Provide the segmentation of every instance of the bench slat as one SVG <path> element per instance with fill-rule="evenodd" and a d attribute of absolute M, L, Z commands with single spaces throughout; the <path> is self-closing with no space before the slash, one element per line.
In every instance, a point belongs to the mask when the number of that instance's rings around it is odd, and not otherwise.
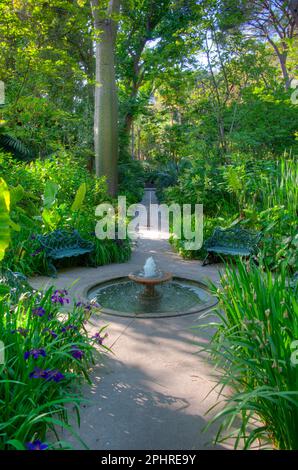
<path fill-rule="evenodd" d="M 253 253 L 252 252 L 252 251 L 244 247 L 231 248 L 222 246 L 214 246 L 216 247 L 207 248 L 207 251 L 221 254 L 234 255 L 239 255 L 248 256 Z"/>
<path fill-rule="evenodd" d="M 69 247 L 64 249 L 63 248 L 59 249 L 54 249 L 49 253 L 52 258 L 55 259 L 60 259 L 70 257 L 77 256 L 89 253 L 91 251 L 88 249 L 79 248 L 73 247 Z"/>

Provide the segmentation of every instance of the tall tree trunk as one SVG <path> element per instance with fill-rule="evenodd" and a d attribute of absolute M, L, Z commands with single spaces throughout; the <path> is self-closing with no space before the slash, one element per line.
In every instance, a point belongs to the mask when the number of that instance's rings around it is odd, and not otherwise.
<path fill-rule="evenodd" d="M 279 59 L 283 76 L 286 90 L 289 90 L 291 84 L 291 80 L 289 76 L 287 65 L 287 53 L 283 53 L 279 55 Z"/>
<path fill-rule="evenodd" d="M 138 128 L 138 133 L 137 131 L 138 138 L 138 142 L 137 159 L 140 160 L 141 160 L 141 130 L 139 126 Z"/>
<path fill-rule="evenodd" d="M 135 157 L 135 129 L 134 122 L 132 122 L 131 133 L 131 150 L 132 158 L 134 161 Z"/>
<path fill-rule="evenodd" d="M 290 89 L 291 80 L 289 76 L 287 65 L 287 55 L 288 57 L 287 44 L 284 42 L 282 42 L 282 46 L 283 50 L 281 51 L 275 42 L 267 35 L 268 42 L 270 43 L 275 51 L 279 61 L 285 85 L 286 90 Z"/>
<path fill-rule="evenodd" d="M 97 176 L 106 176 L 109 192 L 113 197 L 117 191 L 117 173 L 118 151 L 118 98 L 115 73 L 115 46 L 117 27 L 114 15 L 119 12 L 120 4 L 120 0 L 110 0 L 105 18 L 103 18 L 100 9 L 101 0 L 91 0 L 91 5 L 96 36 L 96 73 L 95 96 L 94 125 L 95 170 Z"/>
<path fill-rule="evenodd" d="M 298 0 L 290 0 L 289 7 L 297 28 L 298 28 Z"/>
<path fill-rule="evenodd" d="M 133 116 L 130 112 L 126 114 L 124 118 L 124 131 L 126 136 L 130 136 L 133 122 L 134 117 Z M 129 140 L 128 138 L 127 140 Z"/>
<path fill-rule="evenodd" d="M 125 113 L 124 118 L 123 132 L 125 136 L 124 142 L 129 145 L 129 141 L 132 135 L 132 129 L 135 116 L 130 110 Z M 137 97 L 138 93 L 139 87 L 141 83 L 138 82 L 139 78 L 139 71 L 138 64 L 134 65 L 133 74 L 134 72 L 134 77 L 132 85 L 132 89 L 130 95 L 130 99 L 131 103 L 134 103 Z M 132 157 L 133 159 L 133 154 Z"/>

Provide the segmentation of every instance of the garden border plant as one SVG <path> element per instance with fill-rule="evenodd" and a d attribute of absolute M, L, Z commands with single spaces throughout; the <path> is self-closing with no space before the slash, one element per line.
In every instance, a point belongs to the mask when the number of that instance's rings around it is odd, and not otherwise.
<path fill-rule="evenodd" d="M 265 266 L 257 267 L 253 262 L 244 262 L 239 260 L 235 266 L 226 265 L 225 272 L 221 277 L 221 289 L 213 288 L 214 293 L 219 297 L 219 307 L 208 315 L 213 319 L 198 328 L 216 329 L 210 343 L 202 345 L 202 349 L 208 353 L 220 375 L 217 386 L 222 400 L 211 408 L 213 415 L 216 407 L 221 407 L 209 423 L 219 422 L 219 428 L 215 442 L 221 442 L 233 438 L 235 447 L 249 449 L 253 446 L 262 444 L 266 447 L 291 450 L 298 450 L 298 365 L 292 362 L 293 344 L 298 338 L 298 316 L 297 287 L 291 287 L 284 268 L 274 275 Z"/>
<path fill-rule="evenodd" d="M 84 401 L 77 388 L 84 382 L 91 383 L 89 373 L 94 360 L 95 346 L 99 347 L 102 352 L 109 350 L 103 344 L 105 336 L 105 326 L 90 338 L 85 325 L 96 305 L 79 302 L 71 306 L 71 300 L 66 290 L 55 290 L 51 288 L 44 293 L 23 292 L 17 302 L 13 302 L 8 294 L 0 299 L 0 322 L 1 340 L 5 346 L 4 364 L 0 364 L 0 414 L 1 418 L 0 433 L 0 449 L 5 450 L 13 449 L 22 450 L 41 450 L 63 448 L 71 448 L 67 442 L 61 441 L 57 432 L 58 427 L 66 429 L 84 444 L 69 424 L 67 404 L 71 404 L 75 409 L 78 421 L 80 415 L 79 406 Z M 51 442 L 47 442 L 51 430 Z"/>

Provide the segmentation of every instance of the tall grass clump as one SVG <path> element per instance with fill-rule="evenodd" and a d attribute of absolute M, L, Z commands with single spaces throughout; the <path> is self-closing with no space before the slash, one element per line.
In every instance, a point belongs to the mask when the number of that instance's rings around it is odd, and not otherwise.
<path fill-rule="evenodd" d="M 261 442 L 278 449 L 298 449 L 298 360 L 298 316 L 297 288 L 290 287 L 283 269 L 275 276 L 268 270 L 262 270 L 253 264 L 238 261 L 236 267 L 226 267 L 225 273 L 221 278 L 221 289 L 217 290 L 220 305 L 215 312 L 217 319 L 208 324 L 216 330 L 209 344 L 204 349 L 208 351 L 216 366 L 221 372 L 218 384 L 222 400 L 215 406 L 220 405 L 220 409 L 210 422 L 219 422 L 219 430 L 216 439 L 217 443 L 233 436 L 235 448 L 242 446 L 247 449 Z"/>
<path fill-rule="evenodd" d="M 73 306 L 67 292 L 50 289 L 45 294 L 26 292 L 22 294 L 17 302 L 12 301 L 10 295 L 0 298 L 0 412 L 0 450 L 42 450 L 69 447 L 67 443 L 61 441 L 57 433 L 57 428 L 61 427 L 72 431 L 68 421 L 67 404 L 71 404 L 75 409 L 79 420 L 79 406 L 82 401 L 79 385 L 85 382 L 90 383 L 89 373 L 93 360 L 94 347 L 97 342 L 101 348 L 104 337 L 101 331 L 89 338 L 85 325 L 91 311 L 92 306 L 79 303 Z"/>
<path fill-rule="evenodd" d="M 269 182 L 267 187 L 263 187 L 264 200 L 268 200 L 267 207 L 269 208 L 275 206 L 283 206 L 288 211 L 291 216 L 295 217 L 297 216 L 298 198 L 298 167 L 296 159 L 288 159 L 282 158 L 277 164 L 277 177 Z"/>

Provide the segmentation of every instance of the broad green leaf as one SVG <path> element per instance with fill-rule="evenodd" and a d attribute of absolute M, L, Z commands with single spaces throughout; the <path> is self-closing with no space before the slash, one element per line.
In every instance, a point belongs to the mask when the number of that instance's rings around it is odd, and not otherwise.
<path fill-rule="evenodd" d="M 55 182 L 51 181 L 48 181 L 46 184 L 43 199 L 43 204 L 46 209 L 50 209 L 54 204 L 56 200 L 56 196 L 58 191 L 58 186 Z"/>
<path fill-rule="evenodd" d="M 0 262 L 4 257 L 5 251 L 8 246 L 10 242 L 10 223 L 11 223 L 9 215 L 10 209 L 10 194 L 6 182 L 0 177 Z"/>
<path fill-rule="evenodd" d="M 75 199 L 71 207 L 72 212 L 73 211 L 77 211 L 81 208 L 85 198 L 86 194 L 86 183 L 82 183 L 79 188 L 76 194 Z"/>
<path fill-rule="evenodd" d="M 10 219 L 10 227 L 15 231 L 20 232 L 21 228 L 20 225 L 14 222 Z"/>
<path fill-rule="evenodd" d="M 20 185 L 18 185 L 18 186 L 10 188 L 11 205 L 12 207 L 14 206 L 24 198 L 25 193 L 24 188 Z"/>
<path fill-rule="evenodd" d="M 9 294 L 10 290 L 10 287 L 4 284 L 0 284 L 0 298 L 8 294 Z"/>
<path fill-rule="evenodd" d="M 42 213 L 42 218 L 47 228 L 51 229 L 51 230 L 56 228 L 61 219 L 60 215 L 56 212 L 45 208 Z"/>
<path fill-rule="evenodd" d="M 7 444 L 12 446 L 13 447 L 17 450 L 24 450 L 26 449 L 23 443 L 20 441 L 16 439 L 12 439 L 8 441 L 7 440 Z"/>

